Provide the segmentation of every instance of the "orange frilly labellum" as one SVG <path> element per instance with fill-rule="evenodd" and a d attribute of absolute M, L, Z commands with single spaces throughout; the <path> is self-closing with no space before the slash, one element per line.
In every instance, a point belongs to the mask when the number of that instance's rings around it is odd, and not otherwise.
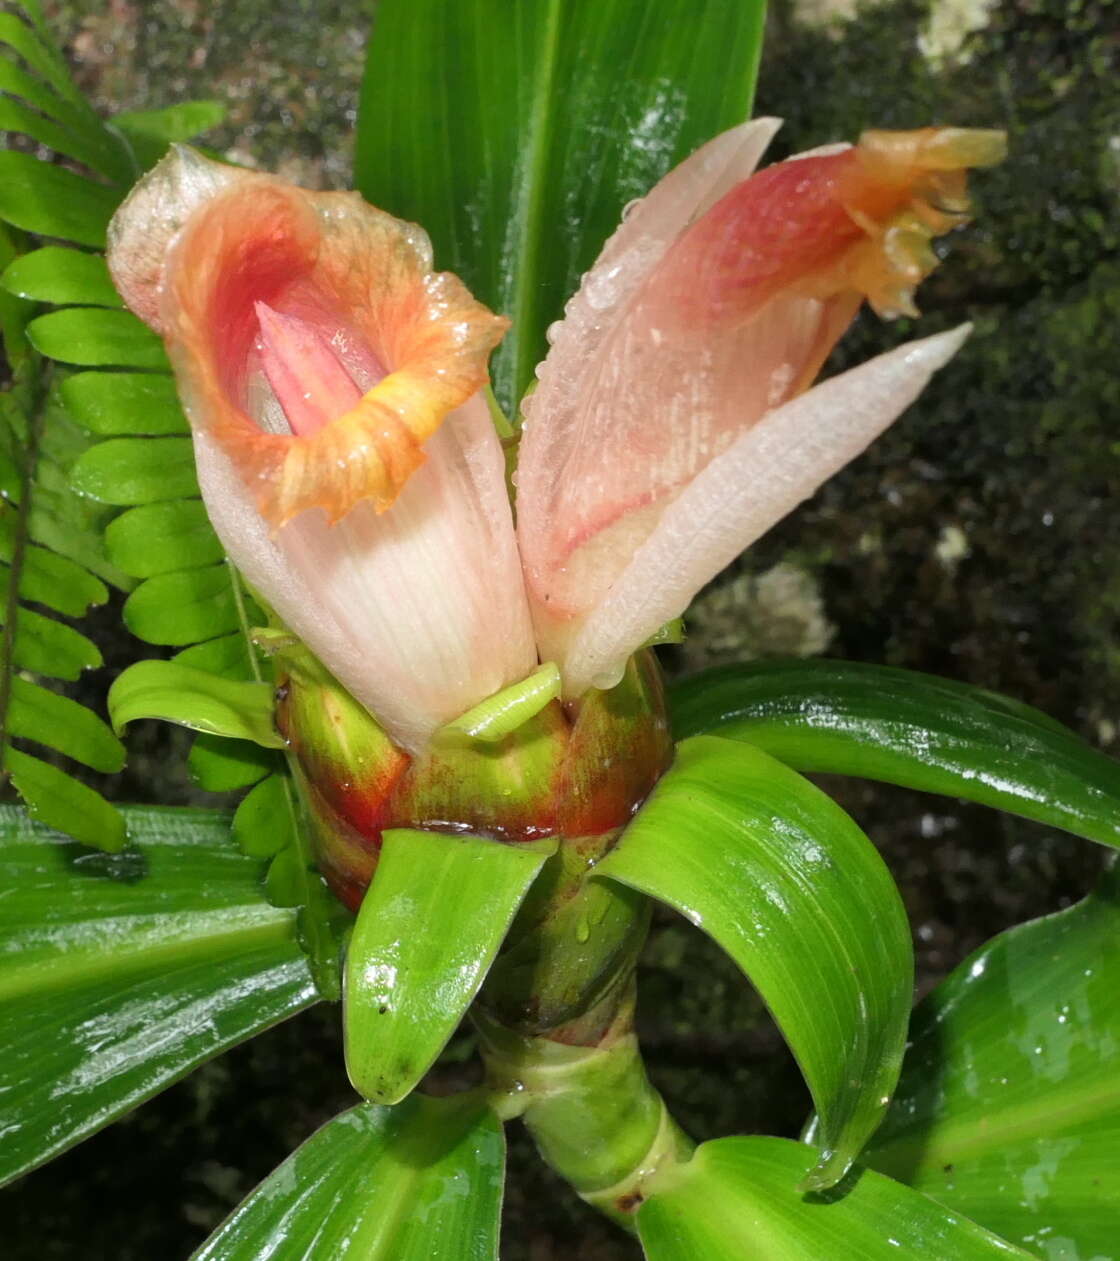
<path fill-rule="evenodd" d="M 115 219 L 109 254 L 115 280 L 130 305 L 160 328 L 167 342 L 192 424 L 212 435 L 253 490 L 262 515 L 275 527 L 316 506 L 335 522 L 361 501 L 386 510 L 425 457 L 423 446 L 450 411 L 463 404 L 488 381 L 487 360 L 509 323 L 479 304 L 453 274 L 434 272 L 427 234 L 365 203 L 357 193 L 316 193 L 261 175 L 224 167 L 181 149 L 142 181 Z"/>

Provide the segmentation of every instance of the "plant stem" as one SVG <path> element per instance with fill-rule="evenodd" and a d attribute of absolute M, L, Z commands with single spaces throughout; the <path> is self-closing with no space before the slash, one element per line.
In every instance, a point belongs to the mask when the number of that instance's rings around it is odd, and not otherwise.
<path fill-rule="evenodd" d="M 633 1229 L 633 1213 L 655 1187 L 691 1156 L 694 1146 L 672 1119 L 662 1098 L 648 1080 L 633 1028 L 635 982 L 629 973 L 621 997 L 614 991 L 602 1001 L 614 1008 L 614 1018 L 593 1046 L 581 1044 L 577 1039 L 594 1017 L 592 1011 L 571 1026 L 560 1026 L 542 1037 L 517 1033 L 476 1012 L 474 1018 L 492 1092 L 492 1106 L 506 1119 L 521 1116 L 546 1162 L 571 1183 L 580 1196 L 627 1229 Z"/>

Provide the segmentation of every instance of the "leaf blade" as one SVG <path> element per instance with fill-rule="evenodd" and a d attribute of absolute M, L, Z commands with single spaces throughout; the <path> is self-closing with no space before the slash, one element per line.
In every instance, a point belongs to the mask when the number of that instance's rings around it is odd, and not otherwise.
<path fill-rule="evenodd" d="M 453 269 L 486 304 L 513 318 L 513 328 L 495 357 L 496 392 L 508 412 L 516 405 L 545 352 L 545 332 L 633 198 L 644 195 L 664 173 L 706 139 L 748 117 L 760 49 L 765 4 L 757 0 L 662 0 L 655 11 L 637 13 L 628 0 L 507 6 L 502 0 L 474 0 L 449 7 L 437 0 L 382 0 L 370 44 L 359 110 L 355 179 L 364 196 L 398 216 L 421 223 L 433 238 L 438 266 Z"/>
<path fill-rule="evenodd" d="M 758 746 L 796 770 L 858 775 L 922 790 L 962 797 L 1056 826 L 1104 844 L 1120 847 L 1120 765 L 1093 749 L 1048 716 L 1008 698 L 918 672 L 846 662 L 802 661 L 717 668 L 677 684 L 669 693 L 675 733 L 683 737 L 705 730 Z"/>
<path fill-rule="evenodd" d="M 260 1185 L 194 1256 L 193 1261 L 248 1261 L 284 1250 L 288 1255 L 345 1257 L 370 1261 L 496 1261 L 505 1143 L 499 1122 L 485 1106 L 468 1098 L 431 1099 L 415 1096 L 394 1108 L 361 1105 L 327 1123 Z"/>
<path fill-rule="evenodd" d="M 274 725 L 272 690 L 267 684 L 255 682 L 236 683 L 174 662 L 146 660 L 134 664 L 121 673 L 110 688 L 107 705 L 114 728 L 119 734 L 129 723 L 141 718 L 153 718 L 174 722 L 200 732 L 236 739 L 248 740 L 265 748 L 282 748 L 285 744 Z"/>
<path fill-rule="evenodd" d="M 1120 1147 L 1120 1081 L 1114 1049 L 1120 1041 L 1120 870 L 1113 866 L 1092 895 L 1070 909 L 1018 926 L 994 938 L 966 960 L 915 1010 L 908 1053 L 896 1099 L 867 1154 L 867 1162 L 1024 1246 L 1063 1256 L 1109 1256 L 1120 1236 L 1120 1205 L 1105 1173 Z"/>
<path fill-rule="evenodd" d="M 949 1258 L 960 1261 L 1023 1257 L 1029 1255 L 920 1194 L 871 1171 L 854 1171 L 840 1197 L 803 1197 L 794 1189 L 813 1161 L 812 1150 L 785 1139 L 752 1137 L 720 1139 L 701 1145 L 691 1163 L 683 1168 L 675 1185 L 655 1194 L 637 1211 L 638 1230 L 648 1261 L 737 1261 L 745 1256 L 764 1257 L 769 1261 L 801 1261 L 816 1256 L 834 1261 L 889 1261 L 896 1257 Z"/>
<path fill-rule="evenodd" d="M 675 760 L 608 856 L 596 867 L 596 877 L 616 879 L 674 907 L 718 941 L 745 972 L 769 1006 L 799 1062 L 819 1111 L 828 1118 L 816 1186 L 838 1181 L 882 1117 L 900 1067 L 911 998 L 913 971 L 909 929 L 896 887 L 873 846 L 830 798 L 760 751 L 713 737 L 694 737 L 679 744 Z"/>
<path fill-rule="evenodd" d="M 131 807 L 126 812 L 129 828 L 141 848 L 116 857 L 90 856 L 10 807 L 0 807 L 0 868 L 8 895 L 0 905 L 0 928 L 6 941 L 21 945 L 0 960 L 0 989 L 19 1000 L 4 1003 L 0 1016 L 6 1055 L 0 1064 L 6 1131 L 0 1159 L 0 1180 L 18 1176 L 106 1124 L 213 1055 L 316 1000 L 307 965 L 295 941 L 293 917 L 262 901 L 256 863 L 241 856 L 228 843 L 228 820 L 215 812 Z"/>
<path fill-rule="evenodd" d="M 510 845 L 473 837 L 396 829 L 385 832 L 377 870 L 360 908 L 348 951 L 344 979 L 344 1030 L 347 1071 L 356 1089 L 374 1103 L 397 1103 L 420 1081 L 456 1028 L 479 989 L 524 896 L 554 845 Z M 421 937 L 415 933 L 416 923 L 429 925 Z"/>

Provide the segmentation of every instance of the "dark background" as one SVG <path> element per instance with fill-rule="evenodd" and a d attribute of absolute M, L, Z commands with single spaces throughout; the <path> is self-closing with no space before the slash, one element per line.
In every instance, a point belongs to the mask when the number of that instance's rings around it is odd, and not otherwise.
<path fill-rule="evenodd" d="M 933 122 L 1006 127 L 1012 136 L 1009 162 L 974 179 L 979 222 L 945 243 L 946 263 L 920 292 L 923 334 L 972 318 L 977 333 L 921 400 L 877 445 L 759 544 L 699 600 L 688 643 L 665 660 L 671 671 L 747 656 L 819 653 L 916 668 L 1004 691 L 1043 708 L 1115 753 L 1120 719 L 1118 458 L 1120 454 L 1120 97 L 1120 6 L 1107 0 L 965 0 L 859 5 L 838 0 L 773 2 L 757 110 L 786 117 L 774 157 L 880 126 L 914 127 Z M 207 1065 L 125 1119 L 0 1195 L 4 1257 L 133 1261 L 184 1258 L 248 1191 L 306 1135 L 353 1100 L 342 1069 L 338 1009 L 323 1005 Z M 155 106 L 202 95 L 227 100 L 231 115 L 213 147 L 310 185 L 345 186 L 367 22 L 345 0 L 154 0 L 147 4 L 79 0 L 47 6 L 84 87 L 105 108 Z M 1085 842 L 974 806 L 870 784 L 826 782 L 871 835 L 899 881 L 914 929 L 920 993 L 994 932 L 1079 898 L 1100 868 L 1100 851 Z M 756 995 L 720 952 L 681 919 L 659 913 L 641 971 L 640 1027 L 652 1077 L 696 1139 L 738 1132 L 795 1134 L 809 1106 L 799 1075 Z M 513 1126 L 503 1259 L 611 1261 L 638 1257 L 637 1247 L 581 1203 L 545 1169 Z M 186 746 L 165 728 L 141 727 L 131 768 L 116 786 L 123 800 L 197 801 L 177 760 Z M 907 320 L 888 327 L 865 315 L 830 367 L 844 367 L 915 333 Z M 465 1034 L 444 1057 L 432 1085 L 450 1087 L 469 1072 L 471 1046 Z M 145 651 L 106 617 L 106 654 L 116 668 Z"/>

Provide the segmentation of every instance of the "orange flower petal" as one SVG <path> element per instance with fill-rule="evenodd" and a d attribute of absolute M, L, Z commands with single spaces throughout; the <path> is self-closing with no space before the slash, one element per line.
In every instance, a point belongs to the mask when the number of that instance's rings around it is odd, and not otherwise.
<path fill-rule="evenodd" d="M 210 199 L 189 218 L 166 263 L 160 315 L 193 424 L 213 433 L 254 493 L 263 516 L 276 527 L 308 508 L 322 507 L 332 522 L 366 499 L 380 511 L 390 506 L 424 457 L 422 446 L 449 413 L 487 383 L 487 358 L 508 324 L 475 301 L 454 275 L 431 272 L 431 248 L 425 233 L 365 204 L 356 193 L 311 193 L 264 176 L 246 176 Z M 258 303 L 317 332 L 355 382 L 356 403 L 318 426 L 289 421 L 268 382 L 269 350 L 262 335 Z M 296 356 L 293 371 L 313 371 Z"/>

